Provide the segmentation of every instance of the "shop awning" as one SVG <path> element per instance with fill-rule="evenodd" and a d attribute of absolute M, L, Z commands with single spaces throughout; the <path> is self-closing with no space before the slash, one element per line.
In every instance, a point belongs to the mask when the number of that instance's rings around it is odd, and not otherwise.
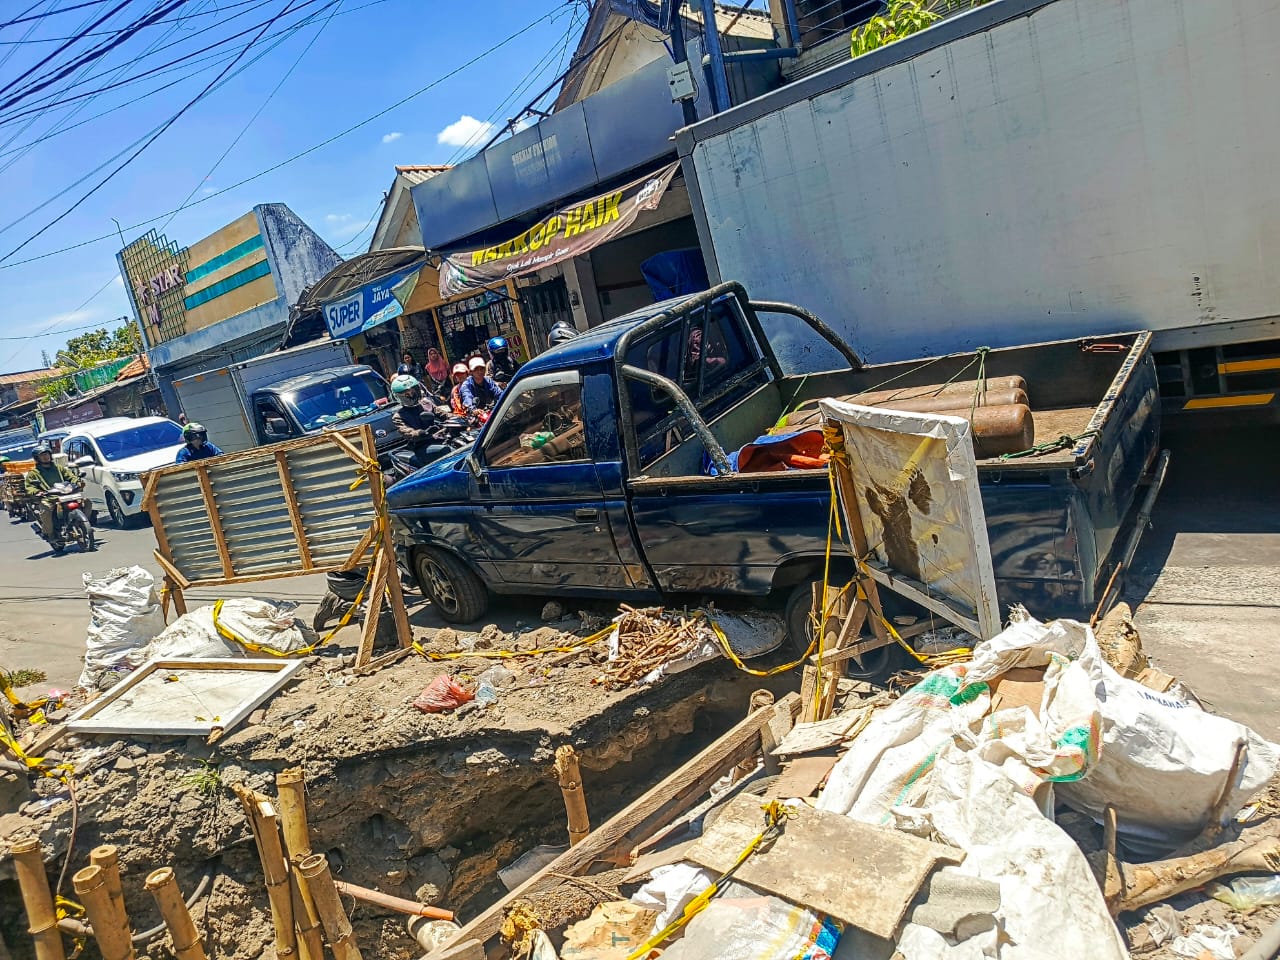
<path fill-rule="evenodd" d="M 404 311 L 400 301 L 392 294 L 392 289 L 408 277 L 417 275 L 420 264 L 387 274 L 365 284 L 339 298 L 325 302 L 321 306 L 327 328 L 333 339 L 349 338 L 369 330 L 401 315 Z"/>
<path fill-rule="evenodd" d="M 441 298 L 447 299 L 469 292 L 491 287 L 508 279 L 538 270 L 581 255 L 616 238 L 630 228 L 641 212 L 655 210 L 680 165 L 673 163 L 614 190 L 565 207 L 509 240 L 489 247 L 459 252 L 444 258 L 439 267 L 439 289 Z"/>

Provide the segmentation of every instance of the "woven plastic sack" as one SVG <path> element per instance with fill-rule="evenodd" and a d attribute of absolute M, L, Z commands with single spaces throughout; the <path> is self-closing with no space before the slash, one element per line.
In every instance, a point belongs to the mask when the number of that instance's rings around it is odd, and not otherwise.
<path fill-rule="evenodd" d="M 778 898 L 761 894 L 744 885 L 732 882 L 688 923 L 681 938 L 670 945 L 663 954 L 664 960 L 809 960 L 830 960 L 836 949 L 843 931 L 841 924 L 821 914 Z"/>
<path fill-rule="evenodd" d="M 474 695 L 448 674 L 442 674 L 433 679 L 412 704 L 415 708 L 425 713 L 442 713 L 451 711 L 474 699 Z"/>
<path fill-rule="evenodd" d="M 252 598 L 235 598 L 223 601 L 214 624 L 214 605 L 202 606 L 178 618 L 151 643 L 146 652 L 148 659 L 243 657 L 265 657 L 273 654 L 253 649 L 246 644 L 286 654 L 306 649 L 314 640 L 314 633 L 295 616 L 297 603 L 271 601 Z"/>
<path fill-rule="evenodd" d="M 154 587 L 154 577 L 140 566 L 113 569 L 104 575 L 83 574 L 83 582 L 90 604 L 90 622 L 87 630 L 84 666 L 78 685 L 87 689 L 107 689 L 148 659 L 145 649 L 149 642 L 164 629 L 164 621 Z"/>

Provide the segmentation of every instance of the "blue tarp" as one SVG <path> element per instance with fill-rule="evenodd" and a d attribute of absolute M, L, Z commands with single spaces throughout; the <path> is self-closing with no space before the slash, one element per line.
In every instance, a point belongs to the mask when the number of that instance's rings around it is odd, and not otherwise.
<path fill-rule="evenodd" d="M 651 257 L 641 263 L 641 272 L 655 300 L 660 301 L 709 289 L 710 285 L 704 261 L 700 250 L 696 247 L 662 252 Z"/>

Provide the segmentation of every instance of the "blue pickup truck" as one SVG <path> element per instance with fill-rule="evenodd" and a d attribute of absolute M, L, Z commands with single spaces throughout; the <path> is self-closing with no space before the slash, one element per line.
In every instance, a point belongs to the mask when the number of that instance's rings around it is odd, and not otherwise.
<path fill-rule="evenodd" d="M 604 598 L 628 602 L 712 595 L 750 596 L 785 603 L 792 634 L 805 630 L 811 585 L 821 575 L 831 497 L 825 468 L 763 473 L 738 473 L 730 455 L 774 426 L 785 412 L 818 398 L 853 395 L 888 381 L 901 388 L 945 381 L 973 363 L 973 354 L 868 366 L 819 319 L 791 304 L 752 302 L 741 285 L 729 283 L 690 297 L 659 303 L 591 330 L 527 363 L 510 384 L 474 448 L 438 461 L 391 488 L 388 501 L 399 558 L 448 622 L 471 622 L 484 615 L 492 594 Z M 1089 615 L 1129 539 L 1120 534 L 1158 453 L 1157 381 L 1146 332 L 990 351 L 985 360 L 987 376 L 1022 375 L 1035 416 L 1037 444 L 1065 436 L 1077 439 L 1033 457 L 977 461 L 1001 608 L 1021 602 L 1039 617 Z M 783 373 L 760 320 L 769 314 L 771 335 L 821 338 L 843 357 L 846 368 L 800 375 Z M 833 576 L 848 581 L 851 562 Z"/>

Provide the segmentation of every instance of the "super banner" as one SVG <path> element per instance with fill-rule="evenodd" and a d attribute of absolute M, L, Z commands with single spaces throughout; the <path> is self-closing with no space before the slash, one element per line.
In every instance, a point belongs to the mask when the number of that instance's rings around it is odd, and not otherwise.
<path fill-rule="evenodd" d="M 448 299 L 495 283 L 576 257 L 619 236 L 633 224 L 641 212 L 655 210 L 679 166 L 677 162 L 611 192 L 564 208 L 512 239 L 491 247 L 453 254 L 442 261 L 439 271 L 440 292 L 442 299 Z"/>

